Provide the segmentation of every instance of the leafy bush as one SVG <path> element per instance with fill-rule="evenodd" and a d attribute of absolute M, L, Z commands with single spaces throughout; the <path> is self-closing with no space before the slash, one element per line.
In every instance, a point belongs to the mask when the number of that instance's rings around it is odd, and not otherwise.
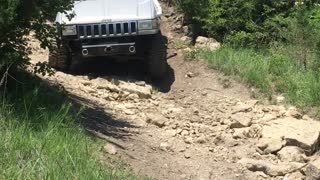
<path fill-rule="evenodd" d="M 194 32 L 196 34 L 200 32 L 213 37 L 220 41 L 226 41 L 236 46 L 243 46 L 260 47 L 268 44 L 271 42 L 285 39 L 283 32 L 282 34 L 284 28 L 288 27 L 288 22 L 287 18 L 298 13 L 301 14 L 308 10 L 319 1 L 317 0 L 303 0 L 299 1 L 291 0 L 278 0 L 274 1 L 266 0 L 201 0 L 200 2 L 197 0 L 176 0 L 176 4 L 185 15 L 188 22 L 195 28 L 192 29 L 201 29 Z"/>
<path fill-rule="evenodd" d="M 190 24 L 192 31 L 195 36 L 198 35 L 205 34 L 205 32 L 203 28 L 205 25 L 205 18 L 208 16 L 210 8 L 210 4 L 208 0 L 174 0 L 174 4 L 178 7 L 178 9 L 184 13 L 186 18 L 187 23 Z"/>
<path fill-rule="evenodd" d="M 4 0 L 0 0 L 0 66 L 0 70 L 10 65 L 21 67 L 25 67 L 28 63 L 28 58 L 27 56 L 30 52 L 27 46 L 28 36 L 31 31 L 34 31 L 36 37 L 41 43 L 41 47 L 51 47 L 51 42 L 56 36 L 56 31 L 54 27 L 51 26 L 46 22 L 54 20 L 57 12 L 64 12 L 71 8 L 74 0 Z"/>

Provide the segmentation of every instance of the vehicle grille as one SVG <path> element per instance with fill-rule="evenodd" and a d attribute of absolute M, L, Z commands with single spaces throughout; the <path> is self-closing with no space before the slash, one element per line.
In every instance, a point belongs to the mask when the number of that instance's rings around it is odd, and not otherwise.
<path fill-rule="evenodd" d="M 107 37 L 123 36 L 136 35 L 137 33 L 137 22 L 121 22 L 117 23 L 110 23 L 100 24 L 80 25 L 78 27 L 78 35 L 80 39 L 81 39 L 102 38 Z"/>

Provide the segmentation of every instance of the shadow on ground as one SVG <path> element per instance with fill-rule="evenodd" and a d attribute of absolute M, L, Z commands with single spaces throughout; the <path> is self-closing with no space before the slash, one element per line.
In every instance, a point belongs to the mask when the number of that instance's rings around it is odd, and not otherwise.
<path fill-rule="evenodd" d="M 80 114 L 79 121 L 81 125 L 91 132 L 97 132 L 109 137 L 118 138 L 124 139 L 129 136 L 128 133 L 127 128 L 138 128 L 124 120 L 120 119 L 116 119 L 110 114 L 106 112 L 104 108 L 95 103 L 88 99 L 71 94 L 70 94 L 68 100 L 72 102 L 74 106 L 76 111 L 81 112 Z"/>
<path fill-rule="evenodd" d="M 15 79 L 10 79 L 7 85 L 6 93 L 8 104 L 13 104 L 13 107 L 18 111 L 23 111 L 24 109 L 23 103 L 31 103 L 30 108 L 32 109 L 29 113 L 29 117 L 38 117 L 36 118 L 26 118 L 35 130 L 40 129 L 47 126 L 48 121 L 42 121 L 41 116 L 39 119 L 39 111 L 48 111 L 48 114 L 58 112 L 60 108 L 66 104 L 72 104 L 72 111 L 68 112 L 73 116 L 76 117 L 76 127 L 78 123 L 91 135 L 108 141 L 114 144 L 120 148 L 124 148 L 122 146 L 111 140 L 114 139 L 120 139 L 124 141 L 129 140 L 129 136 L 135 133 L 127 131 L 128 128 L 139 128 L 127 122 L 125 119 L 117 119 L 107 112 L 105 110 L 106 107 L 100 105 L 86 98 L 71 94 L 65 91 L 61 85 L 52 83 L 26 72 L 20 72 L 14 75 Z M 3 95 L 4 91 L 2 88 L 0 94 Z M 30 99 L 36 102 L 29 102 Z M 23 102 L 27 100 L 27 102 Z"/>

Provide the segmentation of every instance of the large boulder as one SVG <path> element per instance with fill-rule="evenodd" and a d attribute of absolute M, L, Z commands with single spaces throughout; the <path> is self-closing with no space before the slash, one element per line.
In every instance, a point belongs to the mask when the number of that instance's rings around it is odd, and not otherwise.
<path fill-rule="evenodd" d="M 219 42 L 212 38 L 202 37 L 204 36 L 199 36 L 198 38 L 197 36 L 195 47 L 198 48 L 206 49 L 211 51 L 215 51 L 219 49 L 221 46 L 221 44 Z"/>
<path fill-rule="evenodd" d="M 288 118 L 279 119 L 269 122 L 264 125 L 261 133 L 263 138 L 276 139 L 281 139 L 285 140 L 287 146 L 296 146 L 301 148 L 305 151 L 307 155 L 311 155 L 314 151 L 315 152 L 319 145 L 320 129 L 320 122 L 314 121 L 299 120 L 291 117 L 286 117 Z"/>

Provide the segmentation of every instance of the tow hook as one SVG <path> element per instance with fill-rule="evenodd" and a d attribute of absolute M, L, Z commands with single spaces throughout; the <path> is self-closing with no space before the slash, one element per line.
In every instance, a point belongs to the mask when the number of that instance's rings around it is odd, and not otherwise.
<path fill-rule="evenodd" d="M 112 51 L 112 47 L 111 46 L 107 46 L 106 48 L 105 46 L 104 52 L 107 53 Z"/>
<path fill-rule="evenodd" d="M 88 50 L 87 49 L 83 49 L 82 51 L 82 55 L 85 56 L 89 55 L 88 54 Z"/>
<path fill-rule="evenodd" d="M 136 51 L 135 46 L 130 46 L 129 49 L 130 54 L 131 53 L 135 53 Z"/>

